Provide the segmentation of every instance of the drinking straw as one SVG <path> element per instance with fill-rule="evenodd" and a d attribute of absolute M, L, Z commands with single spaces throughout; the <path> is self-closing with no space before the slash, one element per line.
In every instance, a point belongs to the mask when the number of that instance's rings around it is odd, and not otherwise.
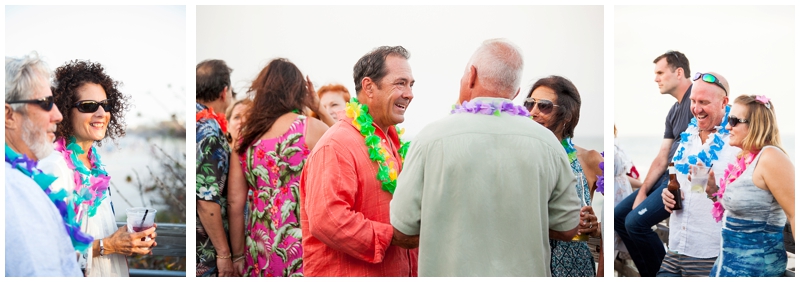
<path fill-rule="evenodd" d="M 142 219 L 142 223 L 140 225 L 140 229 L 142 229 L 147 215 L 148 211 L 149 213 L 149 208 L 148 210 L 147 208 Z"/>

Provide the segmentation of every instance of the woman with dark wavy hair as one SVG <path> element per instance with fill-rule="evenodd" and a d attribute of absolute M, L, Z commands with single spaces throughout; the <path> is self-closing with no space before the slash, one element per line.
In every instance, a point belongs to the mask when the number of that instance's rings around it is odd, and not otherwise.
<path fill-rule="evenodd" d="M 306 108 L 318 113 L 318 107 L 313 98 L 314 89 L 295 65 L 286 59 L 279 58 L 273 60 L 264 68 L 253 82 L 248 92 L 254 93 L 252 105 L 245 115 L 246 123 L 241 126 L 241 133 L 231 158 L 228 193 L 230 234 L 234 265 L 238 272 L 246 276 L 302 276 L 303 270 L 299 205 L 299 178 L 309 152 L 328 128 L 322 121 L 304 116 L 301 111 Z M 243 213 L 246 200 L 249 207 L 249 220 L 245 224 Z M 249 189 L 253 196 L 247 197 Z"/>
<path fill-rule="evenodd" d="M 56 106 L 63 114 L 63 120 L 56 130 L 55 151 L 41 162 L 47 169 L 60 178 L 52 185 L 63 187 L 69 194 L 71 209 L 67 209 L 68 215 L 80 223 L 82 231 L 88 238 L 73 238 L 73 244 L 81 254 L 81 263 L 86 276 L 129 276 L 126 256 L 136 254 L 149 254 L 155 245 L 155 227 L 140 232 L 128 233 L 126 227 L 117 228 L 109 187 L 110 177 L 106 171 L 94 146 L 100 146 L 104 140 L 114 140 L 125 135 L 125 123 L 124 114 L 130 109 L 129 96 L 122 94 L 118 89 L 120 82 L 114 80 L 106 74 L 102 65 L 95 62 L 75 60 L 55 69 L 55 87 L 53 91 Z M 144 240 L 145 236 L 153 240 Z"/>

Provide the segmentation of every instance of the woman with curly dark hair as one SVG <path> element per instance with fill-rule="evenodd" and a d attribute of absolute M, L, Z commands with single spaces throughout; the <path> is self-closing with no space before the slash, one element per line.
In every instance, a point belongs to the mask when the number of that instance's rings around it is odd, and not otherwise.
<path fill-rule="evenodd" d="M 56 132 L 55 152 L 39 163 L 47 170 L 60 178 L 52 184 L 64 188 L 71 202 L 67 211 L 68 215 L 80 223 L 82 233 L 73 238 L 73 245 L 80 254 L 81 264 L 86 276 L 129 276 L 126 255 L 151 253 L 150 249 L 155 245 L 155 227 L 139 232 L 129 233 L 125 227 L 117 229 L 109 187 L 110 176 L 106 172 L 94 145 L 108 138 L 113 140 L 125 135 L 124 113 L 130 108 L 129 96 L 122 94 L 118 89 L 120 82 L 114 80 L 105 73 L 102 64 L 85 61 L 73 60 L 55 70 L 55 87 L 53 91 L 58 109 L 63 113 L 63 119 Z"/>

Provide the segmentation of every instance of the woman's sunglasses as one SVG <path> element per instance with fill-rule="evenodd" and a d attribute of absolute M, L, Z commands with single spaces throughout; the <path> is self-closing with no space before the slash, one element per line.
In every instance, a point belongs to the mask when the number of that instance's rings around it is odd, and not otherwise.
<path fill-rule="evenodd" d="M 731 127 L 735 127 L 740 123 L 746 123 L 750 122 L 746 119 L 741 119 L 737 117 L 729 115 L 728 120 L 728 125 L 729 123 Z"/>
<path fill-rule="evenodd" d="M 110 112 L 112 104 L 107 99 L 102 101 L 98 101 L 88 100 L 78 101 L 74 106 L 79 112 L 86 113 L 95 113 L 101 105 L 105 112 Z"/>
<path fill-rule="evenodd" d="M 531 111 L 538 103 L 538 108 L 540 112 L 546 115 L 551 113 L 554 107 L 559 107 L 559 105 L 555 105 L 552 101 L 548 100 L 542 99 L 537 100 L 537 99 L 531 97 L 527 97 L 523 105 L 529 111 Z"/>
<path fill-rule="evenodd" d="M 54 96 L 49 96 L 34 100 L 22 100 L 5 102 L 9 104 L 22 103 L 26 103 L 35 104 L 42 108 L 44 110 L 49 112 L 52 108 L 54 104 Z"/>
<path fill-rule="evenodd" d="M 728 93 L 724 86 L 719 82 L 719 79 L 712 74 L 708 73 L 703 73 L 697 72 L 693 77 L 692 81 L 695 81 L 699 79 L 701 79 L 706 82 L 715 84 L 724 90 L 727 97 Z"/>

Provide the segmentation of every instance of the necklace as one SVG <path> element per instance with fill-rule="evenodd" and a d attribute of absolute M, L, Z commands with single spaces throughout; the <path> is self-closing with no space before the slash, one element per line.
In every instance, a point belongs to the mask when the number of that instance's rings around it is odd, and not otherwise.
<path fill-rule="evenodd" d="M 204 119 L 215 119 L 218 123 L 219 124 L 222 131 L 223 132 L 227 132 L 227 121 L 224 116 L 225 115 L 214 113 L 213 109 L 203 106 L 205 108 L 199 112 L 196 113 L 196 122 L 198 122 Z"/>
<path fill-rule="evenodd" d="M 79 223 L 75 221 L 74 203 L 68 200 L 68 193 L 62 188 L 57 191 L 49 187 L 58 177 L 44 173 L 37 166 L 37 162 L 32 160 L 25 155 L 17 153 L 6 144 L 5 147 L 5 162 L 9 164 L 25 175 L 33 179 L 57 208 L 62 219 L 67 232 L 71 239 L 73 247 L 76 251 L 85 252 L 90 247 L 94 239 L 89 235 L 81 232 Z"/>
<path fill-rule="evenodd" d="M 712 211 L 712 215 L 718 223 L 721 220 L 725 210 L 720 201 L 722 198 L 728 184 L 733 182 L 741 176 L 741 175 L 753 161 L 758 152 L 752 152 L 737 159 L 736 163 L 728 164 L 723 177 L 723 180 L 718 191 L 712 195 L 718 199 L 714 204 Z"/>
<path fill-rule="evenodd" d="M 724 137 L 730 132 L 724 128 L 727 125 L 728 115 L 730 111 L 730 106 L 726 106 L 724 119 L 719 126 L 715 126 L 716 132 L 708 135 L 707 142 L 710 137 L 711 141 L 707 148 L 702 148 L 697 154 L 684 156 L 684 153 L 689 142 L 689 137 L 700 134 L 700 130 L 697 125 L 697 118 L 692 118 L 686 130 L 680 134 L 680 145 L 672 160 L 675 164 L 675 169 L 683 174 L 689 174 L 690 165 L 697 165 L 699 160 L 707 167 L 711 167 L 711 162 L 719 159 L 719 153 L 725 145 Z M 700 145 L 705 147 L 705 143 Z"/>
<path fill-rule="evenodd" d="M 561 140 L 561 144 L 567 152 L 568 158 L 570 162 L 571 163 L 577 160 L 577 151 L 575 148 L 573 142 L 572 144 L 571 138 L 565 138 Z"/>
<path fill-rule="evenodd" d="M 486 102 L 476 99 L 469 101 L 464 101 L 461 105 L 457 104 L 452 106 L 451 114 L 464 113 L 468 113 L 490 115 L 499 116 L 503 113 L 531 118 L 532 117 L 525 107 L 515 105 L 511 102 L 507 100 L 503 100 L 502 102 L 498 103 L 494 101 L 492 102 Z"/>
<path fill-rule="evenodd" d="M 346 116 L 353 119 L 352 124 L 361 134 L 364 138 L 368 151 L 370 159 L 378 163 L 379 167 L 376 177 L 382 184 L 382 189 L 392 194 L 394 193 L 396 186 L 396 181 L 398 174 L 397 165 L 392 161 L 386 161 L 392 159 L 392 154 L 382 145 L 381 138 L 375 134 L 375 128 L 373 125 L 373 119 L 368 112 L 368 107 L 358 102 L 357 98 L 353 97 L 346 105 Z M 401 145 L 398 151 L 400 158 L 400 165 L 402 165 L 410 143 L 401 141 Z M 405 131 L 394 125 L 399 139 Z"/>
<path fill-rule="evenodd" d="M 76 214 L 80 214 L 80 210 L 81 206 L 87 206 L 88 217 L 93 217 L 102 201 L 107 197 L 110 177 L 104 169 L 99 157 L 94 146 L 92 146 L 88 153 L 91 169 L 87 168 L 77 157 L 85 152 L 76 142 L 74 137 L 70 135 L 68 145 L 64 138 L 60 138 L 55 144 L 56 150 L 62 154 L 69 168 L 75 171 L 74 174 L 75 188 L 73 192 L 73 200 L 75 203 Z"/>

